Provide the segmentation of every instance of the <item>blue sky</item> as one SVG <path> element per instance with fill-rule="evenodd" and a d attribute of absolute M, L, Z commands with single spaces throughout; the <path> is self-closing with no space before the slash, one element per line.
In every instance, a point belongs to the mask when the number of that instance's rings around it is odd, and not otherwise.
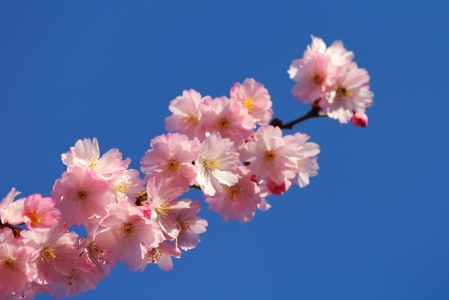
<path fill-rule="evenodd" d="M 227 95 L 233 83 L 252 77 L 266 86 L 272 97 L 275 116 L 287 121 L 306 113 L 307 107 L 296 102 L 290 92 L 293 82 L 288 77 L 287 70 L 292 60 L 301 57 L 312 34 L 322 38 L 329 44 L 338 38 L 356 55 L 355 61 L 369 72 L 375 104 L 369 111 L 369 126 L 363 130 L 328 119 L 308 120 L 287 133 L 301 131 L 321 146 L 319 174 L 305 190 L 295 187 L 282 196 L 267 198 L 273 208 L 265 213 L 258 212 L 251 223 L 224 222 L 204 205 L 200 215 L 210 222 L 199 246 L 175 262 L 174 270 L 166 273 L 151 265 L 142 273 L 130 272 L 120 265 L 94 290 L 76 297 L 82 299 L 138 297 L 165 299 L 266 299 L 283 298 L 324 299 L 449 299 L 449 201 L 447 185 L 449 161 L 445 156 L 449 145 L 447 138 L 449 102 L 446 89 L 449 63 L 449 1 L 281 1 L 132 1 L 21 2 L 4 0 L 0 4 L 0 130 L 1 199 L 14 186 L 24 194 L 41 193 L 48 196 L 55 181 L 65 169 L 59 157 L 79 139 L 98 137 L 102 152 L 118 147 L 124 155 L 132 159 L 131 167 L 138 169 L 140 159 L 148 148 L 150 139 L 165 132 L 163 120 L 169 113 L 168 102 L 190 88 L 213 97 Z M 198 198 L 201 194 L 193 192 L 190 196 Z"/>

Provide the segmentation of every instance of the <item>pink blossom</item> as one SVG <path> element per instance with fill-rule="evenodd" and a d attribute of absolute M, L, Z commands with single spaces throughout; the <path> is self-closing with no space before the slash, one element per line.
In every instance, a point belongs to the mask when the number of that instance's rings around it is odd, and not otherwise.
<path fill-rule="evenodd" d="M 24 222 L 28 228 L 32 230 L 46 228 L 50 228 L 54 226 L 59 222 L 61 214 L 59 210 L 54 207 L 55 203 L 54 199 L 48 198 L 44 198 L 39 194 L 34 194 L 29 196 L 24 200 L 24 204 L 23 208 L 22 215 Z"/>
<path fill-rule="evenodd" d="M 14 202 L 15 197 L 21 193 L 12 188 L 5 198 L 0 202 L 0 222 L 3 224 L 17 225 L 22 223 L 22 214 L 24 199 L 20 199 Z"/>
<path fill-rule="evenodd" d="M 235 83 L 230 92 L 232 98 L 238 101 L 242 102 L 243 106 L 247 109 L 249 114 L 253 117 L 255 122 L 260 125 L 267 125 L 273 115 L 272 104 L 270 96 L 267 89 L 261 84 L 257 82 L 252 78 L 248 78 L 242 84 L 238 83 Z"/>
<path fill-rule="evenodd" d="M 147 264 L 154 263 L 158 264 L 161 269 L 165 271 L 169 271 L 173 268 L 173 264 L 171 256 L 178 258 L 181 256 L 180 251 L 173 246 L 167 242 L 162 242 L 158 247 L 152 248 L 145 248 L 146 252 L 140 268 L 140 272 L 144 270 Z"/>
<path fill-rule="evenodd" d="M 38 273 L 36 279 L 38 283 L 47 283 L 61 280 L 64 276 L 68 277 L 73 265 L 73 261 L 79 257 L 79 252 L 74 246 L 78 236 L 73 232 L 66 232 L 66 227 L 60 224 L 48 230 L 36 231 L 22 231 L 20 235 L 24 238 L 24 242 L 26 246 L 37 251 L 37 254 L 31 258 L 32 262 L 35 262 Z"/>
<path fill-rule="evenodd" d="M 358 127 L 362 127 L 362 128 L 367 126 L 368 124 L 368 118 L 366 114 L 362 112 L 357 112 L 353 115 L 352 120 L 353 124 Z"/>
<path fill-rule="evenodd" d="M 206 202 L 209 203 L 209 209 L 220 214 L 225 222 L 235 219 L 239 220 L 241 222 L 249 222 L 254 216 L 257 205 L 261 200 L 259 194 L 260 190 L 257 184 L 251 180 L 252 175 L 249 169 L 244 166 L 240 166 L 235 172 L 239 177 L 237 182 L 231 186 L 223 186 L 224 193 L 211 197 L 206 197 Z"/>
<path fill-rule="evenodd" d="M 342 123 L 348 123 L 352 118 L 354 112 L 365 112 L 366 108 L 370 106 L 372 102 L 373 94 L 369 89 L 369 76 L 365 69 L 359 69 L 355 63 L 350 63 L 343 66 L 340 71 L 335 77 L 335 81 L 332 87 L 332 91 L 329 92 L 328 97 L 320 101 L 320 106 L 327 114 L 330 118 L 337 119 Z"/>
<path fill-rule="evenodd" d="M 199 153 L 199 149 L 196 143 L 183 134 L 174 133 L 174 134 L 169 133 L 169 134 L 156 137 L 151 142 L 152 149 L 148 150 L 145 155 L 141 160 L 141 171 L 150 176 L 161 176 L 167 178 L 172 178 L 180 186 L 184 187 L 185 191 L 193 183 L 196 177 L 196 167 L 191 163 L 197 159 Z"/>
<path fill-rule="evenodd" d="M 100 281 L 95 272 L 93 272 L 90 264 L 86 257 L 80 256 L 73 262 L 73 266 L 67 275 L 62 278 L 62 280 L 50 283 L 49 286 L 52 289 L 51 296 L 57 299 L 61 299 L 65 297 L 72 297 L 81 293 L 90 290 L 96 289 L 96 285 Z"/>
<path fill-rule="evenodd" d="M 197 200 L 193 201 L 193 202 L 189 199 L 184 199 L 179 201 L 186 204 L 184 208 L 177 210 L 176 219 L 179 224 L 180 224 L 181 230 L 177 238 L 175 243 L 177 248 L 181 247 L 180 248 L 186 251 L 187 250 L 195 248 L 200 241 L 199 234 L 204 233 L 208 224 L 208 222 L 202 218 L 201 218 L 196 215 L 201 209 L 201 203 Z"/>
<path fill-rule="evenodd" d="M 140 171 L 132 169 L 127 169 L 129 170 L 125 170 L 123 174 L 112 182 L 112 186 L 115 196 L 115 202 L 119 203 L 123 201 L 127 201 L 133 204 L 136 202 L 136 198 L 139 193 L 144 189 L 144 181 L 140 179 Z"/>
<path fill-rule="evenodd" d="M 176 198 L 184 193 L 184 189 L 180 187 L 171 179 L 151 177 L 148 181 L 147 186 L 147 193 L 149 202 L 149 206 L 151 210 L 151 220 L 158 224 L 165 235 L 166 239 L 171 240 L 175 239 L 179 234 L 181 228 L 176 219 L 176 213 L 172 210 L 176 209 L 180 209 L 187 206 L 185 203 L 177 201 Z"/>
<path fill-rule="evenodd" d="M 172 132 L 178 131 L 183 134 L 187 135 L 191 139 L 197 136 L 198 125 L 202 115 L 201 110 L 203 103 L 212 100 L 209 96 L 202 98 L 201 94 L 192 89 L 183 91 L 183 95 L 178 97 L 170 102 L 169 110 L 174 114 L 165 119 L 165 127 L 167 131 Z"/>
<path fill-rule="evenodd" d="M 143 217 L 142 213 L 135 207 L 126 202 L 122 202 L 111 209 L 109 216 L 104 219 L 100 224 L 106 229 L 98 234 L 105 243 L 114 244 L 111 254 L 114 258 L 114 260 L 119 262 L 127 259 L 127 265 L 133 266 L 138 265 L 138 262 L 142 260 L 145 254 L 142 246 L 151 247 L 156 247 L 165 239 L 158 225 L 154 222 Z"/>
<path fill-rule="evenodd" d="M 353 51 L 347 51 L 343 45 L 342 41 L 335 41 L 330 47 L 326 48 L 326 45 L 322 39 L 312 36 L 312 44 L 308 47 L 308 51 L 327 54 L 331 59 L 333 65 L 337 66 L 341 66 L 347 63 L 351 62 L 354 57 Z"/>
<path fill-rule="evenodd" d="M 80 251 L 83 251 L 89 261 L 92 268 L 96 274 L 99 279 L 109 276 L 110 272 L 110 268 L 115 265 L 115 261 L 112 256 L 107 254 L 112 253 L 114 247 L 117 241 L 115 239 L 111 239 L 106 235 L 100 234 L 108 229 L 101 229 L 99 225 L 96 224 L 87 228 L 89 233 L 88 237 L 80 240 Z"/>
<path fill-rule="evenodd" d="M 223 138 L 228 138 L 234 142 L 235 147 L 238 147 L 243 144 L 245 140 L 251 135 L 255 126 L 254 118 L 250 115 L 248 113 L 247 109 L 243 106 L 242 102 L 235 99 L 230 100 L 224 96 L 219 98 L 215 98 L 207 108 L 203 110 L 203 114 L 198 132 L 199 137 L 202 141 L 206 137 L 206 133 L 219 132 Z"/>
<path fill-rule="evenodd" d="M 204 194 L 211 196 L 214 196 L 217 192 L 222 194 L 223 190 L 222 184 L 230 186 L 238 182 L 238 177 L 233 173 L 238 166 L 239 160 L 232 142 L 227 138 L 221 138 L 220 133 L 214 132 L 207 137 L 200 146 L 200 157 L 195 161 L 198 171 L 196 179 Z"/>
<path fill-rule="evenodd" d="M 320 99 L 333 83 L 335 74 L 339 69 L 333 65 L 330 57 L 325 54 L 312 51 L 308 49 L 305 53 L 303 58 L 299 60 L 294 60 L 288 72 L 290 76 L 297 84 L 292 88 L 292 92 L 297 100 L 303 103 L 312 103 L 317 100 Z"/>
<path fill-rule="evenodd" d="M 36 274 L 36 270 L 29 260 L 31 256 L 32 249 L 27 249 L 24 245 L 23 241 L 14 238 L 11 229 L 0 229 L 0 293 L 5 293 L 8 295 L 14 295 L 23 291 L 25 287 L 26 283 L 30 283 L 34 278 Z"/>
<path fill-rule="evenodd" d="M 299 157 L 296 162 L 298 166 L 298 172 L 296 175 L 295 180 L 301 188 L 306 187 L 309 183 L 309 177 L 313 177 L 316 176 L 319 169 L 317 162 L 317 156 L 320 152 L 320 147 L 315 143 L 307 142 L 310 137 L 308 135 L 299 133 L 295 133 L 294 138 L 299 144 L 296 151 Z"/>
<path fill-rule="evenodd" d="M 77 166 L 94 170 L 102 179 L 109 181 L 120 177 L 127 168 L 131 160 L 128 158 L 123 161 L 122 156 L 118 149 L 112 149 L 107 152 L 100 158 L 100 151 L 97 139 L 95 137 L 92 141 L 89 139 L 78 140 L 75 145 L 75 147 L 71 147 L 69 152 L 62 154 L 62 159 L 63 163 L 70 167 L 71 166 Z"/>
<path fill-rule="evenodd" d="M 263 180 L 267 174 L 275 183 L 280 184 L 286 179 L 291 178 L 296 174 L 298 168 L 296 162 L 299 157 L 296 151 L 300 145 L 290 136 L 282 137 L 282 132 L 279 127 L 267 126 L 261 126 L 254 135 L 253 139 L 244 146 L 241 151 L 241 161 L 250 162 L 249 169 L 256 175 L 255 179 L 258 181 Z"/>
<path fill-rule="evenodd" d="M 111 186 L 105 181 L 97 177 L 91 169 L 73 166 L 68 168 L 68 172 L 64 172 L 61 179 L 57 180 L 53 188 L 52 197 L 55 199 L 57 208 L 61 211 L 61 218 L 69 225 L 75 224 L 79 226 L 90 218 L 98 219 L 107 215 L 107 206 L 114 200 L 114 195 Z"/>

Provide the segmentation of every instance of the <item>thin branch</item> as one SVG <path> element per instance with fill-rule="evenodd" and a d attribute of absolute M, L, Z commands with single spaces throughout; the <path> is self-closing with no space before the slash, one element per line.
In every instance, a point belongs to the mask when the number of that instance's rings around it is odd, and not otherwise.
<path fill-rule="evenodd" d="M 321 108 L 317 105 L 318 103 L 316 102 L 312 104 L 311 110 L 304 115 L 290 122 L 284 124 L 281 120 L 276 118 L 271 121 L 270 125 L 278 127 L 281 129 L 292 129 L 294 125 L 298 124 L 299 123 L 312 118 L 323 117 L 327 116 L 327 114 L 320 112 Z"/>

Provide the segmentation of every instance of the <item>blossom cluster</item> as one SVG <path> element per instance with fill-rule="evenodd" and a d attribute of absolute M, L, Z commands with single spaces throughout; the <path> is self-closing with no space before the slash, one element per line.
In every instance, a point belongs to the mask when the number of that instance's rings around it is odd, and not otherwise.
<path fill-rule="evenodd" d="M 257 210 L 266 211 L 271 207 L 266 198 L 271 195 L 281 195 L 294 185 L 305 187 L 318 172 L 317 157 L 321 149 L 316 143 L 310 142 L 308 134 L 296 133 L 284 136 L 281 128 L 274 123 L 271 97 L 265 86 L 249 77 L 242 83 L 234 83 L 228 96 L 217 97 L 203 96 L 193 89 L 187 90 L 170 102 L 169 110 L 173 113 L 164 120 L 168 133 L 152 138 L 148 149 L 140 160 L 140 170 L 129 169 L 130 159 L 124 159 L 118 149 L 111 149 L 101 156 L 97 138 L 79 140 L 61 158 L 67 169 L 55 183 L 49 198 L 36 193 L 14 201 L 18 193 L 14 187 L 0 203 L 0 299 L 33 299 L 37 293 L 49 293 L 56 298 L 75 295 L 95 288 L 99 281 L 109 275 L 112 267 L 121 262 L 130 270 L 143 271 L 150 262 L 156 264 L 163 270 L 172 270 L 173 264 L 172 257 L 179 258 L 183 252 L 195 248 L 200 242 L 199 234 L 205 233 L 208 222 L 197 215 L 201 209 L 200 201 L 181 197 L 192 188 L 200 189 L 210 210 L 219 214 L 224 221 L 235 220 L 246 223 L 253 219 Z M 352 118 L 356 126 L 364 126 L 363 120 L 354 121 L 358 113 L 363 114 L 371 102 L 367 73 L 352 62 L 353 54 L 345 50 L 339 41 L 327 49 L 321 39 L 315 38 L 301 59 L 292 64 L 289 74 L 298 82 L 292 91 L 298 100 L 319 108 L 329 116 L 346 123 Z M 83 226 L 87 236 L 79 236 L 71 226 Z"/>
<path fill-rule="evenodd" d="M 370 87 L 369 81 L 370 77 L 365 69 L 358 68 L 357 64 L 353 61 L 354 55 L 352 51 L 347 51 L 341 41 L 336 41 L 328 48 L 322 39 L 312 36 L 312 44 L 308 46 L 302 58 L 293 61 L 288 72 L 290 76 L 296 83 L 292 90 L 292 92 L 297 100 L 302 103 L 315 103 L 331 118 L 336 119 L 345 124 L 352 120 L 355 126 L 364 127 L 368 124 L 368 119 L 365 112 L 373 103 L 372 99 L 374 95 L 369 89 Z"/>

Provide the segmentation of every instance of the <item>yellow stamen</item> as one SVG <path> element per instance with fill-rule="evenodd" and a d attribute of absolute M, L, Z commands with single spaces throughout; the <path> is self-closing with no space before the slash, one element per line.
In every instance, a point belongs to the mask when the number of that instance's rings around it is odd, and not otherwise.
<path fill-rule="evenodd" d="M 6 257 L 2 262 L 1 267 L 6 270 L 10 270 L 15 269 L 15 261 L 14 259 L 10 257 Z"/>
<path fill-rule="evenodd" d="M 177 159 L 175 158 L 171 158 L 166 161 L 166 167 L 164 171 L 162 172 L 167 173 L 165 172 L 173 173 L 177 172 L 180 166 L 180 165 Z"/>
<path fill-rule="evenodd" d="M 198 115 L 196 114 L 188 114 L 188 115 L 183 117 L 182 120 L 183 125 L 188 126 L 194 126 L 198 124 Z"/>
<path fill-rule="evenodd" d="M 124 193 L 128 191 L 129 189 L 128 185 L 123 181 L 118 184 L 113 186 L 114 190 L 118 193 Z"/>
<path fill-rule="evenodd" d="M 250 113 L 252 109 L 253 109 L 255 105 L 254 104 L 254 97 L 246 96 L 248 97 L 244 97 L 246 98 L 242 100 L 242 102 L 243 106 L 247 108 L 249 113 Z"/>
<path fill-rule="evenodd" d="M 346 97 L 350 97 L 354 94 L 352 92 L 348 90 L 344 87 L 338 87 L 336 90 L 337 95 L 341 97 L 348 96 Z"/>
<path fill-rule="evenodd" d="M 147 252 L 147 259 L 153 263 L 156 263 L 160 258 L 162 256 L 162 252 L 157 248 L 153 248 L 153 249 Z"/>
<path fill-rule="evenodd" d="M 51 248 L 51 246 L 50 245 L 46 245 L 41 252 L 42 257 L 46 259 L 46 260 L 48 263 L 51 259 L 52 260 L 56 259 L 56 253 L 57 253 L 55 249 Z"/>
<path fill-rule="evenodd" d="M 99 165 L 98 160 L 98 158 L 92 157 L 89 162 L 89 165 L 88 166 L 95 171 L 98 172 Z"/>
<path fill-rule="evenodd" d="M 40 216 L 36 211 L 32 210 L 27 214 L 27 216 L 31 221 L 31 225 L 34 227 L 38 225 L 42 220 L 41 221 Z"/>
<path fill-rule="evenodd" d="M 277 156 L 277 154 L 275 150 L 270 150 L 266 152 L 264 156 L 264 159 L 269 162 L 273 161 Z"/>
<path fill-rule="evenodd" d="M 160 200 L 158 201 L 157 201 L 155 209 L 156 213 L 161 217 L 166 218 L 168 214 L 168 211 L 171 210 L 171 207 L 166 204 L 165 200 Z"/>

